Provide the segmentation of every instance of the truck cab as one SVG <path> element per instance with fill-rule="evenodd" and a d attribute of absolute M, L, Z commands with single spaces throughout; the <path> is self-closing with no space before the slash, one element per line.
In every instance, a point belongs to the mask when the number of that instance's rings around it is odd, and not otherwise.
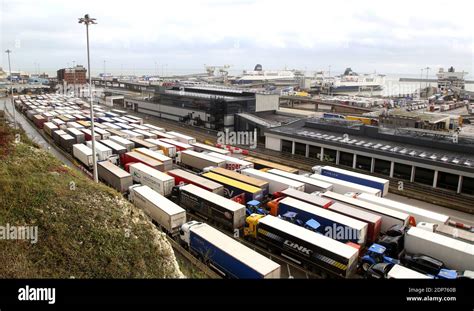
<path fill-rule="evenodd" d="M 299 219 L 298 218 L 298 214 L 295 212 L 286 212 L 285 214 L 281 215 L 281 219 L 285 220 L 289 222 L 297 225 L 300 226 L 304 227 L 304 223 Z"/>
<path fill-rule="evenodd" d="M 190 240 L 190 228 L 193 226 L 201 224 L 201 222 L 195 221 L 189 221 L 191 222 L 184 223 L 181 227 L 179 231 L 179 235 L 182 243 L 186 245 L 187 246 L 189 246 Z"/>
<path fill-rule="evenodd" d="M 269 212 L 262 208 L 261 207 L 261 202 L 257 200 L 252 200 L 248 202 L 247 201 L 246 206 L 247 216 L 249 216 L 252 214 L 257 213 L 255 214 L 267 215 L 268 213 Z"/>
<path fill-rule="evenodd" d="M 370 268 L 369 267 L 377 263 L 387 263 L 398 264 L 399 260 L 386 256 L 386 252 L 387 248 L 385 246 L 375 243 L 374 242 L 369 248 L 366 253 L 362 258 L 361 260 L 362 264 L 362 268 L 365 272 L 366 271 Z"/>
<path fill-rule="evenodd" d="M 457 271 L 448 269 L 446 269 L 443 262 L 434 258 L 422 254 L 418 254 L 410 255 L 406 254 L 402 259 L 402 261 L 406 267 L 410 268 L 417 271 L 428 275 L 438 279 L 457 279 L 458 275 Z"/>
<path fill-rule="evenodd" d="M 385 252 L 385 256 L 388 256 L 394 258 L 399 258 L 399 255 L 403 252 L 404 248 L 404 236 L 406 228 L 401 225 L 394 225 L 386 231 L 384 236 L 383 236 L 378 240 L 377 244 L 384 246 L 386 248 Z"/>
<path fill-rule="evenodd" d="M 275 216 L 279 215 L 278 214 L 278 208 L 279 202 L 285 198 L 285 196 L 281 196 L 272 200 L 267 203 L 267 207 L 270 215 Z"/>
<path fill-rule="evenodd" d="M 170 198 L 174 201 L 178 201 L 180 194 L 180 188 L 186 184 L 181 184 L 174 186 L 172 189 Z"/>
<path fill-rule="evenodd" d="M 313 219 L 309 219 L 304 225 L 304 229 L 305 228 L 314 232 L 319 233 L 318 228 L 322 225 L 319 222 Z"/>
<path fill-rule="evenodd" d="M 258 223 L 261 218 L 265 217 L 265 215 L 257 214 L 253 213 L 255 214 L 252 214 L 246 218 L 246 223 L 244 229 L 244 235 L 245 237 L 256 238 L 257 229 Z"/>

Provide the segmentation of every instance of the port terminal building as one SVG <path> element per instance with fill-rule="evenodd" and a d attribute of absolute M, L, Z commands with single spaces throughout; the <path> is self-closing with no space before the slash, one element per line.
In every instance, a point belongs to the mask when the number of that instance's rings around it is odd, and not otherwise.
<path fill-rule="evenodd" d="M 219 131 L 227 129 L 234 130 L 235 120 L 235 116 L 241 113 L 254 113 L 264 111 L 273 111 L 278 109 L 279 101 L 279 95 L 268 92 L 261 92 L 229 87 L 213 85 L 197 85 L 195 86 L 176 86 L 168 88 L 158 87 L 153 97 L 146 100 L 129 98 L 125 98 L 124 102 L 124 106 L 132 109 L 140 113 L 148 114 L 157 117 L 172 120 Z"/>
<path fill-rule="evenodd" d="M 382 128 L 341 120 L 330 120 L 319 118 L 308 118 L 277 127 L 268 128 L 265 132 L 265 145 L 267 149 L 299 155 L 310 158 L 314 158 L 325 162 L 387 176 L 393 178 L 450 190 L 457 193 L 474 195 L 474 138 L 470 136 L 456 135 L 451 133 L 410 128 L 400 128 L 396 129 Z"/>

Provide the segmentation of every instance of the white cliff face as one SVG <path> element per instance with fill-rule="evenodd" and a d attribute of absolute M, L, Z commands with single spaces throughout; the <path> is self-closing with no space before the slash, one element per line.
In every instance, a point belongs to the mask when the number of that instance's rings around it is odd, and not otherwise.
<path fill-rule="evenodd" d="M 165 234 L 156 227 L 142 210 L 136 207 L 114 190 L 103 184 L 95 184 L 81 173 L 65 165 L 46 151 L 26 141 L 9 144 L 9 153 L 0 163 L 0 187 L 3 195 L 9 200 L 0 200 L 0 218 L 6 223 L 16 223 L 20 218 L 22 223 L 29 224 L 37 228 L 37 243 L 3 243 L 0 252 L 0 258 L 10 258 L 0 264 L 0 277 L 5 278 L 177 278 L 184 278 L 177 261 L 172 247 Z M 0 151 L 5 150 L 0 142 Z M 4 129 L 0 122 L 0 133 Z M 72 181 L 75 188 L 70 187 Z"/>

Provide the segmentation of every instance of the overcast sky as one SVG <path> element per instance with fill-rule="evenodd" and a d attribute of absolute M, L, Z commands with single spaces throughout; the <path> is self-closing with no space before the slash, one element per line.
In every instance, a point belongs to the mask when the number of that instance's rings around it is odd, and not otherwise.
<path fill-rule="evenodd" d="M 419 75 L 422 67 L 430 66 L 432 73 L 440 67 L 454 66 L 459 70 L 469 71 L 471 77 L 474 72 L 474 26 L 472 1 L 407 1 L 361 0 L 353 1 L 331 0 L 324 1 L 272 0 L 196 0 L 192 1 L 170 0 L 165 1 L 121 0 L 107 1 L 29 0 L 0 0 L 0 43 L 2 52 L 8 48 L 12 50 L 12 68 L 35 72 L 39 67 L 41 71 L 53 72 L 72 63 L 86 64 L 85 27 L 76 21 L 87 12 L 98 20 L 98 24 L 91 27 L 91 54 L 93 73 L 102 72 L 105 59 L 107 72 L 120 73 L 161 73 L 204 72 L 204 64 L 213 65 L 230 64 L 235 72 L 253 68 L 256 63 L 262 64 L 265 69 L 278 69 L 327 70 L 331 66 L 331 73 L 341 73 L 347 66 L 358 72 L 398 73 Z M 2 67 L 8 68 L 6 54 L 2 53 Z"/>

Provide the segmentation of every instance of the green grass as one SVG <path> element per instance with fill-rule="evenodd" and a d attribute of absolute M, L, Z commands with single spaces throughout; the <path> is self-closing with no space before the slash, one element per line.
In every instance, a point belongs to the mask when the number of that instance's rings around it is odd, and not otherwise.
<path fill-rule="evenodd" d="M 172 249 L 165 236 L 153 226 L 143 213 L 128 202 L 118 193 L 104 185 L 94 183 L 82 174 L 65 166 L 50 154 L 35 145 L 21 132 L 21 143 L 14 143 L 15 133 L 0 123 L 0 227 L 7 224 L 18 226 L 38 226 L 38 241 L 35 245 L 27 241 L 0 240 L 0 257 L 2 261 L 0 268 L 0 278 L 176 278 L 182 275 Z M 72 181 L 75 185 L 75 190 L 71 190 L 70 185 Z"/>

